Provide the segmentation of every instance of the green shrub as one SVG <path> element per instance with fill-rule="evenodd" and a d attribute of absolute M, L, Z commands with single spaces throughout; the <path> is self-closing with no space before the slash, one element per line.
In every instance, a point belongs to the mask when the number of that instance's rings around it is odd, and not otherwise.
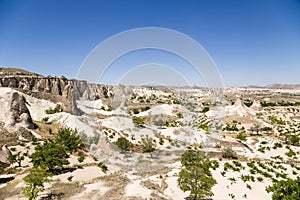
<path fill-rule="evenodd" d="M 108 167 L 102 162 L 100 162 L 99 161 L 98 166 L 105 174 L 108 170 Z"/>
<path fill-rule="evenodd" d="M 133 113 L 135 114 L 139 114 L 141 112 L 137 109 L 133 109 Z"/>
<path fill-rule="evenodd" d="M 130 141 L 124 137 L 121 137 L 117 139 L 116 144 L 121 150 L 125 150 L 127 151 L 132 145 Z"/>
<path fill-rule="evenodd" d="M 50 117 L 45 117 L 41 119 L 43 120 L 42 121 L 46 123 L 48 122 L 49 118 Z"/>
<path fill-rule="evenodd" d="M 223 148 L 222 155 L 223 158 L 232 159 L 237 159 L 238 157 L 236 153 L 237 152 L 234 152 L 232 148 L 225 148 L 224 150 Z"/>
<path fill-rule="evenodd" d="M 245 141 L 247 140 L 247 135 L 241 132 L 237 134 L 236 137 L 236 138 L 240 140 Z"/>
<path fill-rule="evenodd" d="M 71 182 L 74 176 L 72 176 L 72 175 L 68 177 L 67 179 L 70 183 Z"/>
<path fill-rule="evenodd" d="M 62 111 L 61 106 L 60 104 L 57 104 L 55 108 L 51 109 L 51 108 L 46 109 L 45 112 L 47 114 L 52 114 L 57 113 Z"/>
<path fill-rule="evenodd" d="M 154 121 L 154 125 L 157 126 L 162 127 L 160 126 L 165 126 L 166 124 L 166 122 L 161 119 L 157 121 Z"/>
<path fill-rule="evenodd" d="M 85 157 L 84 156 L 80 156 L 78 159 L 78 162 L 81 163 L 85 160 Z"/>
<path fill-rule="evenodd" d="M 159 144 L 162 145 L 164 144 L 164 142 L 163 138 L 159 138 Z"/>
<path fill-rule="evenodd" d="M 204 107 L 201 112 L 204 113 L 208 112 L 209 111 L 209 107 Z"/>

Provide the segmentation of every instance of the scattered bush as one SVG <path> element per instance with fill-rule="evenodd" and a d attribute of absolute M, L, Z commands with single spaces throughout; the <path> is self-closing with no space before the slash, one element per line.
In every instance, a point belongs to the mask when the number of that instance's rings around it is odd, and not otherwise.
<path fill-rule="evenodd" d="M 42 121 L 45 123 L 47 123 L 49 119 L 49 117 L 45 117 L 41 119 L 43 120 Z"/>
<path fill-rule="evenodd" d="M 100 162 L 99 161 L 98 166 L 105 174 L 108 170 L 108 167 L 102 162 Z"/>
<path fill-rule="evenodd" d="M 166 122 L 161 119 L 157 121 L 154 121 L 154 125 L 157 126 L 161 127 L 166 125 Z"/>
<path fill-rule="evenodd" d="M 140 113 L 138 109 L 133 109 L 133 113 L 135 114 L 139 114 Z"/>
<path fill-rule="evenodd" d="M 300 198 L 300 177 L 298 177 L 298 178 L 294 180 L 292 179 L 283 180 L 275 182 L 273 182 L 273 185 L 266 188 L 266 190 L 268 193 L 270 192 L 274 193 L 272 195 L 272 199 L 275 200 L 290 200 L 295 199 L 295 200 Z"/>
<path fill-rule="evenodd" d="M 121 137 L 117 139 L 116 144 L 121 150 L 127 151 L 132 145 L 130 141 L 124 137 Z"/>
<path fill-rule="evenodd" d="M 209 107 L 204 107 L 201 112 L 204 113 L 208 112 L 209 111 Z"/>
<path fill-rule="evenodd" d="M 51 108 L 46 109 L 45 112 L 47 114 L 52 114 L 57 113 L 62 111 L 61 106 L 60 104 L 57 104 L 55 108 L 51 109 Z"/>
<path fill-rule="evenodd" d="M 237 134 L 236 137 L 236 138 L 240 140 L 245 141 L 247 140 L 247 135 L 241 132 Z"/>
<path fill-rule="evenodd" d="M 77 159 L 79 163 L 82 163 L 85 159 L 85 157 L 83 156 L 81 156 Z"/>
<path fill-rule="evenodd" d="M 74 176 L 72 176 L 72 175 L 68 177 L 67 179 L 70 183 L 71 182 Z"/>
<path fill-rule="evenodd" d="M 135 126 L 140 127 L 144 125 L 144 119 L 139 117 L 135 117 L 132 119 L 132 123 L 133 122 Z"/>
<path fill-rule="evenodd" d="M 232 159 L 237 159 L 238 157 L 236 153 L 237 152 L 234 152 L 232 148 L 225 148 L 224 150 L 223 148 L 222 155 L 223 158 Z"/>

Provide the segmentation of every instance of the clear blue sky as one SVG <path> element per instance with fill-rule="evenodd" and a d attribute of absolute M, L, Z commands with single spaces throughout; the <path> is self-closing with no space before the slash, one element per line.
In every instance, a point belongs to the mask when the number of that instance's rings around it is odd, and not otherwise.
<path fill-rule="evenodd" d="M 137 1 L 129 0 L 114 1 L 110 0 L 95 1 L 91 0 L 0 0 L 0 65 L 18 67 L 46 75 L 50 74 L 59 76 L 63 75 L 70 78 L 75 77 L 80 65 L 91 50 L 102 41 L 115 34 L 129 29 L 141 27 L 164 27 L 181 32 L 191 37 L 204 47 L 213 59 L 218 67 L 226 86 L 265 85 L 273 83 L 279 83 L 300 84 L 300 0 L 185 0 L 141 0 Z M 142 57 L 139 53 L 135 55 L 128 55 L 123 64 L 130 66 L 130 60 L 140 59 L 138 63 L 159 62 L 169 59 L 169 55 L 155 51 L 144 51 Z M 106 83 L 113 83 L 115 78 L 112 71 Z M 195 84 L 202 84 L 198 80 L 191 78 L 191 82 Z M 183 67 L 177 66 L 178 70 L 187 71 Z"/>

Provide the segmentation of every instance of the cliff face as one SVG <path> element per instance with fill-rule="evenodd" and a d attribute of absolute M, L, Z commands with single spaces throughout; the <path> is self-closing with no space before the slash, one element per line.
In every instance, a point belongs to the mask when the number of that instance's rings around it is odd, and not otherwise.
<path fill-rule="evenodd" d="M 85 100 L 95 100 L 99 99 L 108 98 L 112 96 L 112 87 L 98 84 L 90 84 L 85 81 L 75 80 L 70 80 L 64 77 L 52 77 L 50 76 L 46 77 L 28 72 L 24 73 L 25 72 L 20 73 L 8 71 L 9 72 L 4 71 L 5 68 L 0 68 L 0 87 L 9 87 L 17 89 L 23 92 L 39 98 L 50 100 L 56 102 L 62 102 L 62 107 L 64 111 L 72 114 L 79 115 L 80 112 L 76 105 L 76 100 L 82 99 Z"/>

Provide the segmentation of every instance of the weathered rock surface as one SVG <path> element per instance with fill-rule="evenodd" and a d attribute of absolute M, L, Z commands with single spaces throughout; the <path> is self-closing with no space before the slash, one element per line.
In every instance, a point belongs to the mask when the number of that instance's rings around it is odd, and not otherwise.
<path fill-rule="evenodd" d="M 9 163 L 8 157 L 12 155 L 11 151 L 8 149 L 6 145 L 5 145 L 1 148 L 0 149 L 0 166 L 4 168 L 7 167 L 11 166 L 10 165 L 10 161 Z"/>
<path fill-rule="evenodd" d="M 10 106 L 7 115 L 7 120 L 5 123 L 5 128 L 10 131 L 17 131 L 20 127 L 29 128 L 27 129 L 32 129 L 36 128 L 32 120 L 29 110 L 26 105 L 27 103 L 25 97 L 21 95 L 17 92 L 14 92 L 11 97 L 9 105 Z"/>
<path fill-rule="evenodd" d="M 90 148 L 90 152 L 95 156 L 99 158 L 108 157 L 112 156 L 114 153 L 114 149 L 112 145 L 106 136 L 102 136 L 99 138 L 98 145 L 92 144 Z"/>
<path fill-rule="evenodd" d="M 46 77 L 33 73 L 18 69 L 6 68 L 0 68 L 0 87 L 9 87 L 18 89 L 23 92 L 30 95 L 40 98 L 56 102 L 62 101 L 62 106 L 65 112 L 77 115 L 81 113 L 76 105 L 76 100 L 82 99 L 85 100 L 95 100 L 99 99 L 108 98 L 112 95 L 111 90 L 112 87 L 103 85 L 95 84 L 90 84 L 85 81 L 77 80 L 69 80 L 64 77 L 54 77 L 48 76 Z"/>

